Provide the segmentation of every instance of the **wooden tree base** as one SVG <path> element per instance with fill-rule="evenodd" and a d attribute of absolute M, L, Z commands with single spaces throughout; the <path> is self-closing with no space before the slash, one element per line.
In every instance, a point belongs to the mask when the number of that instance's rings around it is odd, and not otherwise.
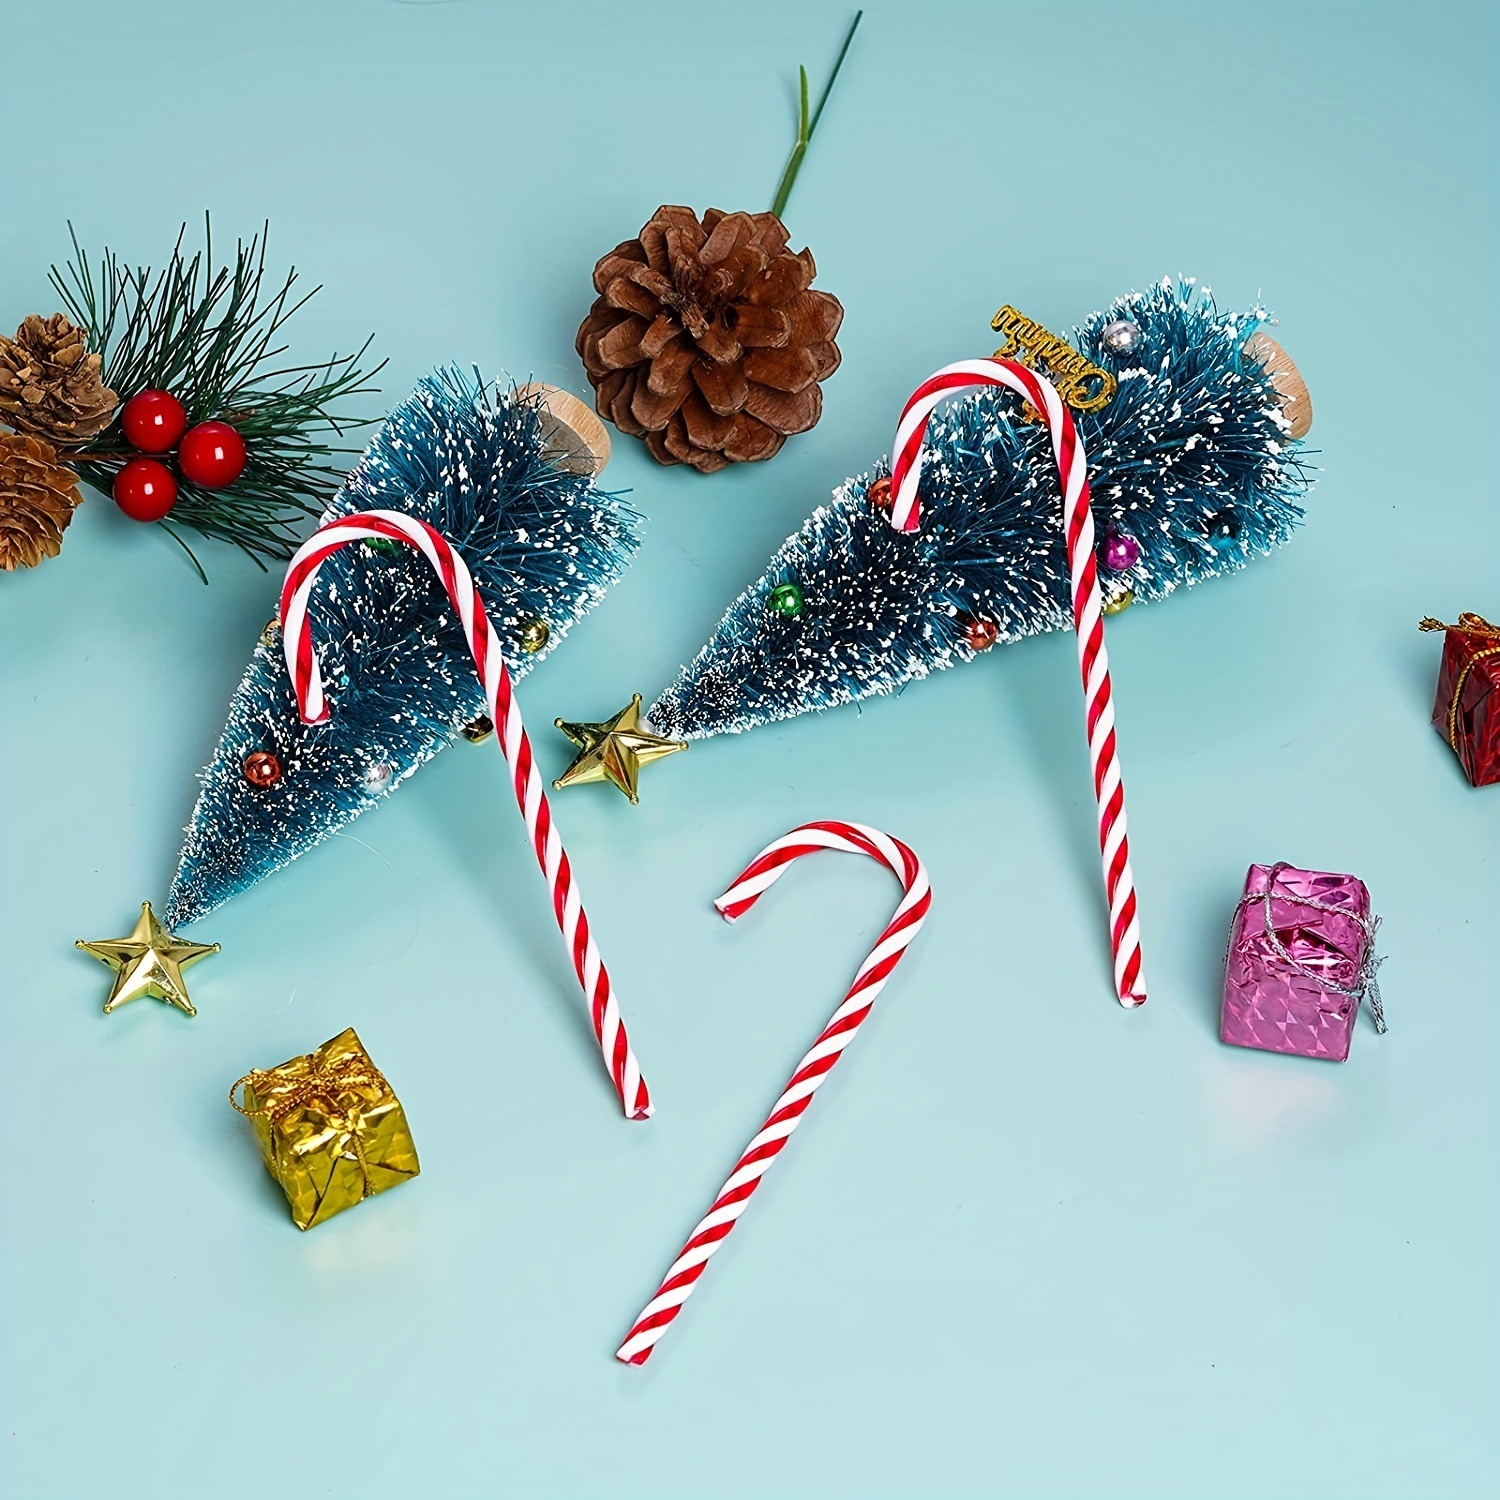
<path fill-rule="evenodd" d="M 570 472 L 595 476 L 603 470 L 610 457 L 611 445 L 605 425 L 583 401 L 566 391 L 548 384 L 534 383 L 520 387 L 517 394 L 523 397 L 538 398 L 548 457 L 560 467 Z"/>
<path fill-rule="evenodd" d="M 1258 331 L 1244 344 L 1245 352 L 1259 361 L 1267 371 L 1273 386 L 1280 396 L 1283 410 L 1290 424 L 1288 435 L 1293 439 L 1303 439 L 1311 429 L 1313 412 L 1310 392 L 1295 363 L 1283 348 L 1266 333 Z"/>

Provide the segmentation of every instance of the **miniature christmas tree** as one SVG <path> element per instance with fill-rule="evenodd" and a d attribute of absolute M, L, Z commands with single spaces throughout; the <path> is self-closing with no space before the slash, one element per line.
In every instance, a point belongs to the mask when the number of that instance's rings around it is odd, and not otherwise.
<path fill-rule="evenodd" d="M 1066 551 L 1055 467 L 1046 430 L 1009 391 L 986 391 L 955 402 L 931 420 L 921 481 L 922 524 L 917 532 L 901 533 L 889 526 L 890 486 L 886 467 L 850 480 L 777 551 L 763 576 L 730 606 L 711 638 L 649 712 L 659 733 L 690 739 L 732 732 L 885 693 L 1009 640 L 1071 627 Z M 1311 418 L 1307 392 L 1289 359 L 1261 329 L 1265 311 L 1225 314 L 1192 282 L 1167 281 L 1118 300 L 1075 331 L 1069 356 L 1097 373 L 1074 417 L 1087 454 L 1107 609 L 1113 611 L 1240 568 L 1290 538 L 1310 479 L 1296 447 Z M 1101 405 L 1098 388 L 1112 382 L 1116 393 Z"/>
<path fill-rule="evenodd" d="M 485 701 L 461 630 L 425 560 L 403 547 L 370 543 L 345 548 L 323 566 L 314 629 L 316 649 L 337 710 L 326 723 L 301 723 L 276 624 L 267 627 L 234 696 L 223 736 L 205 772 L 166 908 L 169 927 L 195 920 L 349 823 L 467 729 L 476 734 Z M 500 392 L 450 369 L 430 375 L 388 419 L 323 517 L 325 521 L 374 507 L 405 511 L 439 530 L 468 562 L 496 630 L 515 647 L 509 658 L 513 678 L 519 679 L 602 597 L 635 550 L 634 516 L 594 484 L 595 454 L 581 453 L 556 416 L 557 396 L 607 443 L 587 409 L 560 393 Z"/>

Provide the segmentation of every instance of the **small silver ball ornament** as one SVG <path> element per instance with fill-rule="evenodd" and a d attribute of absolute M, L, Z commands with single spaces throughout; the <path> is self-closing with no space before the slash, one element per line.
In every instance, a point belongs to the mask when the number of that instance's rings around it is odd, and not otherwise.
<path fill-rule="evenodd" d="M 364 773 L 363 781 L 366 791 L 375 795 L 389 787 L 393 774 L 393 767 L 387 762 L 379 762 L 370 766 Z"/>
<path fill-rule="evenodd" d="M 1124 319 L 1117 319 L 1104 326 L 1099 336 L 1102 347 L 1111 353 L 1120 356 L 1128 356 L 1136 350 L 1140 341 L 1140 329 L 1134 322 Z"/>

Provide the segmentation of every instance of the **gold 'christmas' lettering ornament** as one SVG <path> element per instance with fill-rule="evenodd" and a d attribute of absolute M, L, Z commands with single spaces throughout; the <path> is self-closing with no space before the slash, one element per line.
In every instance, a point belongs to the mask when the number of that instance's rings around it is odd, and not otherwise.
<path fill-rule="evenodd" d="M 991 327 L 1006 338 L 994 357 L 1016 360 L 1051 380 L 1064 402 L 1076 412 L 1093 412 L 1107 406 L 1116 393 L 1117 384 L 1113 374 L 1090 361 L 1064 340 L 1006 304 L 995 315 Z"/>

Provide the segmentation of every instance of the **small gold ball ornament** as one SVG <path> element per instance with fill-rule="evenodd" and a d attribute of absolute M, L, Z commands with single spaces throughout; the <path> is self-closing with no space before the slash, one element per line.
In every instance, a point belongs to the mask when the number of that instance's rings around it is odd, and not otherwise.
<path fill-rule="evenodd" d="M 474 744 L 483 743 L 494 731 L 494 723 L 487 714 L 482 713 L 461 727 L 460 733 L 467 741 Z"/>
<path fill-rule="evenodd" d="M 532 618 L 521 622 L 517 631 L 517 639 L 522 651 L 528 654 L 534 654 L 544 649 L 550 638 L 550 627 L 546 621 L 540 618 Z"/>
<path fill-rule="evenodd" d="M 1103 605 L 1103 612 L 1107 615 L 1115 615 L 1124 611 L 1134 603 L 1135 597 L 1131 589 L 1125 588 L 1112 595 Z"/>

